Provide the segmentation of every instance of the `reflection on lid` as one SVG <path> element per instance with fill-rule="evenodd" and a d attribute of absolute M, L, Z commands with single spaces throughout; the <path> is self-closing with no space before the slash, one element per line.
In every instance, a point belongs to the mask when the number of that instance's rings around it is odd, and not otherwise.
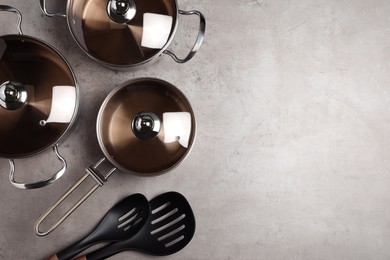
<path fill-rule="evenodd" d="M 166 113 L 163 113 L 163 117 L 164 139 L 164 143 L 169 143 L 173 142 L 178 141 L 183 147 L 188 148 L 189 140 L 191 132 L 191 114 L 188 112 L 170 112 Z"/>
<path fill-rule="evenodd" d="M 40 123 L 43 126 L 48 123 L 69 123 L 71 120 L 75 109 L 76 103 L 76 88 L 73 86 L 53 86 L 53 95 L 50 113 L 47 120 L 41 120 Z"/>
<path fill-rule="evenodd" d="M 144 47 L 156 49 L 161 49 L 165 45 L 168 40 L 171 30 L 173 18 L 170 16 L 158 14 L 150 13 L 144 13 L 143 18 L 143 31 L 141 43 L 141 46 Z"/>

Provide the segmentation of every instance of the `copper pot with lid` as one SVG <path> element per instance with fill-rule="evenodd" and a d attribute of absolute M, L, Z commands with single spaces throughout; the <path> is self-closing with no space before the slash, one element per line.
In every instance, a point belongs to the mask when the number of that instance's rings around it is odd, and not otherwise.
<path fill-rule="evenodd" d="M 42 10 L 47 16 L 51 17 L 55 16 L 66 17 L 69 29 L 74 39 L 79 46 L 85 53 L 96 61 L 104 65 L 115 69 L 132 67 L 147 63 L 155 59 L 162 54 L 166 54 L 172 57 L 176 62 L 181 63 L 189 61 L 195 54 L 202 44 L 205 32 L 206 21 L 203 15 L 198 11 L 183 11 L 178 9 L 178 5 L 176 0 L 68 0 L 66 14 L 54 13 L 49 13 L 46 8 L 45 4 L 45 0 L 40 0 L 40 5 Z M 188 55 L 184 58 L 179 58 L 172 52 L 167 49 L 175 34 L 178 25 L 179 15 L 197 15 L 200 19 L 199 32 L 196 41 Z"/>
<path fill-rule="evenodd" d="M 9 179 L 16 188 L 29 189 L 39 188 L 50 184 L 57 180 L 65 173 L 67 166 L 66 160 L 58 153 L 58 144 L 68 131 L 75 119 L 78 105 L 78 89 L 74 73 L 68 63 L 62 55 L 50 45 L 36 38 L 22 34 L 21 25 L 22 16 L 18 10 L 10 6 L 0 4 L 0 11 L 5 11 L 17 14 L 19 18 L 18 28 L 19 34 L 6 35 L 0 36 L 0 157 L 8 159 L 10 164 Z M 50 148 L 53 149 L 62 166 L 56 173 L 44 180 L 32 183 L 23 183 L 15 181 L 15 164 L 14 160 L 36 155 Z"/>
<path fill-rule="evenodd" d="M 170 83 L 159 79 L 151 78 L 140 78 L 127 81 L 114 89 L 105 99 L 98 113 L 96 129 L 99 145 L 105 156 L 95 164 L 86 169 L 86 174 L 79 179 L 50 209 L 39 218 L 35 225 L 36 234 L 42 236 L 47 235 L 57 227 L 100 186 L 104 184 L 114 171 L 118 169 L 123 172 L 145 176 L 151 176 L 164 173 L 178 166 L 189 153 L 194 143 L 196 131 L 195 117 L 190 104 L 182 92 Z M 46 232 L 39 229 L 41 222 L 88 177 L 92 177 L 96 183 L 88 192 L 53 225 Z M 107 159 L 114 167 L 104 174 L 99 171 L 99 165 Z"/>

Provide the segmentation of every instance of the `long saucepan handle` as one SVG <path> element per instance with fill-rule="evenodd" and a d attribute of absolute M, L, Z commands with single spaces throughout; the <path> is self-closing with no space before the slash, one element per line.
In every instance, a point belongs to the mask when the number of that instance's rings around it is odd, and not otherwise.
<path fill-rule="evenodd" d="M 190 60 L 196 53 L 200 47 L 203 41 L 205 34 L 206 22 L 205 18 L 201 12 L 195 10 L 187 11 L 179 10 L 179 14 L 186 15 L 198 15 L 200 19 L 199 32 L 197 38 L 193 47 L 188 55 L 183 59 L 178 58 L 174 53 L 166 49 L 163 53 L 168 55 L 172 57 L 176 62 L 180 63 L 184 63 Z"/>
<path fill-rule="evenodd" d="M 39 236 L 45 236 L 52 232 L 55 229 L 68 217 L 95 191 L 107 181 L 107 180 L 116 169 L 117 168 L 112 168 L 104 177 L 97 169 L 101 163 L 106 159 L 104 158 L 100 159 L 95 165 L 88 167 L 86 170 L 87 173 L 83 176 L 71 187 L 54 203 L 54 205 L 49 208 L 36 222 L 34 226 L 35 233 Z M 40 228 L 41 223 L 51 214 L 53 210 L 57 208 L 57 206 L 63 202 L 77 187 L 81 185 L 88 177 L 92 177 L 97 183 L 86 193 L 57 221 L 50 227 L 45 231 L 41 231 Z"/>

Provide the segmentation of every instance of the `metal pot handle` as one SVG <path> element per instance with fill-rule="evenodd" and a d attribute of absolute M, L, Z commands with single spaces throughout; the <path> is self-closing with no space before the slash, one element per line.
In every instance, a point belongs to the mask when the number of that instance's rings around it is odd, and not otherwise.
<path fill-rule="evenodd" d="M 86 170 L 86 174 L 84 175 L 72 186 L 55 202 L 53 206 L 52 206 L 43 214 L 41 216 L 36 222 L 34 226 L 35 233 L 39 236 L 45 236 L 52 232 L 56 228 L 68 217 L 95 191 L 107 181 L 107 180 L 116 169 L 117 168 L 113 168 L 107 172 L 104 177 L 97 169 L 101 163 L 106 159 L 104 158 L 100 159 L 95 165 L 89 166 Z M 66 198 L 86 180 L 89 176 L 93 178 L 97 183 L 87 192 L 67 211 L 65 213 L 61 218 L 45 231 L 40 231 L 39 227 L 44 220 L 50 215 L 52 211 L 56 209 L 58 205 L 62 203 Z"/>
<path fill-rule="evenodd" d="M 13 159 L 9 159 L 10 167 L 9 179 L 12 185 L 20 189 L 34 189 L 44 187 L 54 182 L 60 178 L 65 172 L 67 168 L 67 164 L 64 158 L 59 154 L 58 149 L 58 145 L 53 145 L 53 149 L 57 157 L 61 162 L 62 163 L 62 167 L 60 170 L 50 177 L 41 181 L 36 182 L 32 183 L 20 183 L 16 181 L 14 177 L 15 169 L 15 164 Z"/>
<path fill-rule="evenodd" d="M 163 53 L 168 55 L 172 57 L 176 62 L 180 63 L 184 63 L 190 60 L 196 53 L 200 47 L 202 43 L 204 38 L 205 32 L 206 23 L 205 18 L 201 12 L 195 10 L 187 11 L 179 10 L 179 14 L 186 15 L 198 15 L 200 19 L 199 33 L 198 34 L 195 44 L 194 44 L 192 49 L 188 55 L 183 59 L 178 58 L 174 53 L 166 49 Z"/>
<path fill-rule="evenodd" d="M 51 13 L 47 12 L 45 1 L 46 0 L 39 0 L 40 6 L 42 11 L 46 16 L 51 17 L 57 17 L 55 16 L 66 18 L 66 14 L 58 13 Z"/>
<path fill-rule="evenodd" d="M 4 11 L 11 12 L 17 14 L 18 18 L 18 30 L 19 34 L 23 35 L 22 28 L 21 30 L 22 17 L 21 13 L 15 8 L 7 5 L 0 5 L 0 11 Z"/>

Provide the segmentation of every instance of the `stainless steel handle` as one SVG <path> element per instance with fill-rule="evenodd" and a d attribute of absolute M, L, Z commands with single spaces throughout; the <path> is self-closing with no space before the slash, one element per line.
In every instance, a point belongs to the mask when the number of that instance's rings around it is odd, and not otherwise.
<path fill-rule="evenodd" d="M 22 16 L 20 12 L 15 8 L 7 5 L 0 5 L 0 11 L 4 11 L 11 12 L 17 14 L 18 18 L 18 30 L 19 34 L 23 34 L 21 27 L 22 20 Z"/>
<path fill-rule="evenodd" d="M 59 198 L 55 204 L 48 209 L 36 222 L 34 226 L 35 233 L 39 236 L 45 236 L 52 232 L 56 228 L 68 217 L 94 192 L 101 186 L 103 186 L 104 183 L 111 175 L 117 168 L 112 168 L 104 177 L 97 169 L 101 163 L 106 159 L 104 158 L 100 159 L 95 165 L 88 167 L 86 170 L 87 173 L 83 176 L 72 186 Z M 46 219 L 46 217 L 50 215 L 52 211 L 56 209 L 58 205 L 62 203 L 72 192 L 86 180 L 89 176 L 93 178 L 97 183 L 86 193 L 57 221 L 50 227 L 45 231 L 40 231 L 40 226 L 42 222 Z"/>
<path fill-rule="evenodd" d="M 66 18 L 66 14 L 58 13 L 49 13 L 46 8 L 45 0 L 39 0 L 40 6 L 42 11 L 46 16 L 51 17 L 57 17 L 55 16 Z"/>
<path fill-rule="evenodd" d="M 199 33 L 198 34 L 195 44 L 194 44 L 192 49 L 188 55 L 183 59 L 178 58 L 174 53 L 166 49 L 163 53 L 168 55 L 172 57 L 176 62 L 180 63 L 184 63 L 190 60 L 196 53 L 200 47 L 202 43 L 204 38 L 205 32 L 206 23 L 205 18 L 201 12 L 195 10 L 187 11 L 179 10 L 179 14 L 186 15 L 198 15 L 200 19 Z"/>
<path fill-rule="evenodd" d="M 60 154 L 58 150 L 58 146 L 56 144 L 53 148 L 53 149 L 58 159 L 61 161 L 62 165 L 61 169 L 53 175 L 44 180 L 32 183 L 21 183 L 16 181 L 14 176 L 15 170 L 15 164 L 13 159 L 9 159 L 10 167 L 9 179 L 12 185 L 20 189 L 34 189 L 44 187 L 54 182 L 60 178 L 65 172 L 67 168 L 67 164 L 65 160 Z"/>

